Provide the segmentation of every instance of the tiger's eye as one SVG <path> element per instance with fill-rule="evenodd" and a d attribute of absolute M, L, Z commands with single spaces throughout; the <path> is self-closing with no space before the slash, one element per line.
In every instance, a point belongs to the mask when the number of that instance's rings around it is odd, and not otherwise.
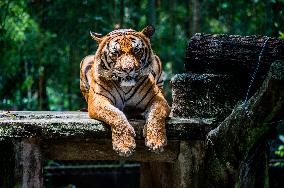
<path fill-rule="evenodd" d="M 119 54 L 119 51 L 115 49 L 115 51 L 114 49 L 111 53 L 112 56 L 116 56 L 116 58 Z"/>
<path fill-rule="evenodd" d="M 107 68 L 104 63 L 101 63 L 101 67 L 104 69 L 108 69 Z"/>

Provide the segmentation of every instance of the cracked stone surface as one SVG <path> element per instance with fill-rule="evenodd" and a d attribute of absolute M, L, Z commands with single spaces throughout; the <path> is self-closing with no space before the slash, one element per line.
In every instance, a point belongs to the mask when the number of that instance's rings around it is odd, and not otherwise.
<path fill-rule="evenodd" d="M 89 118 L 87 112 L 57 112 L 51 111 L 47 112 L 31 111 L 33 112 L 23 111 L 4 112 L 0 112 L 0 138 L 27 138 L 34 137 L 43 139 L 56 138 L 70 138 L 111 139 L 111 130 L 109 126 L 102 122 Z M 210 131 L 213 126 L 213 122 L 209 119 L 187 118 L 168 118 L 167 123 L 167 135 L 169 140 L 204 139 L 206 134 Z M 143 127 L 146 120 L 130 120 L 131 125 L 134 127 L 136 134 L 136 139 L 143 139 Z"/>

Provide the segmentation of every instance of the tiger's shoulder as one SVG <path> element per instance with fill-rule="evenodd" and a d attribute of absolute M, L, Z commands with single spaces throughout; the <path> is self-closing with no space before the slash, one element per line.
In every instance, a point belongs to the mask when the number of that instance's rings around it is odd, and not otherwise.
<path fill-rule="evenodd" d="M 95 55 L 89 55 L 85 57 L 84 57 L 81 62 L 80 65 L 80 88 L 86 100 L 88 99 L 88 93 L 90 88 L 90 84 L 92 79 L 91 68 L 92 70 L 93 65 L 95 62 Z"/>
<path fill-rule="evenodd" d="M 163 89 L 164 80 L 164 76 L 163 72 L 162 63 L 159 57 L 155 54 L 154 54 L 152 59 L 151 68 L 151 72 L 155 80 L 156 85 L 161 89 Z"/>

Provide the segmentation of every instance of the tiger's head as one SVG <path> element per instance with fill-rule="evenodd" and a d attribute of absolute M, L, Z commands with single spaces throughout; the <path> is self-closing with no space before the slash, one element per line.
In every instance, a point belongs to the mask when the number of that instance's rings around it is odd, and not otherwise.
<path fill-rule="evenodd" d="M 131 29 L 121 29 L 115 30 L 111 32 L 104 36 L 93 32 L 90 32 L 92 38 L 97 41 L 99 45 L 96 54 L 96 58 L 97 63 L 95 68 L 96 74 L 107 79 L 118 80 L 121 86 L 131 86 L 135 85 L 138 77 L 149 74 L 151 70 L 150 64 L 151 64 L 153 57 L 153 52 L 151 48 L 150 42 L 150 38 L 154 33 L 154 26 L 148 26 L 139 32 Z"/>

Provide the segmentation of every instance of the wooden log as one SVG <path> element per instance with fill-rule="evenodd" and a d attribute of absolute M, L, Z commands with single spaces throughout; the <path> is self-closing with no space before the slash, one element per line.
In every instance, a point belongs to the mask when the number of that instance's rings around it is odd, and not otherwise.
<path fill-rule="evenodd" d="M 197 33 L 189 40 L 186 51 L 185 60 L 185 67 L 187 71 L 191 71 L 195 73 L 203 73 L 222 74 L 237 75 L 239 79 L 247 79 L 250 74 L 252 73 L 255 68 L 266 38 L 265 36 L 246 36 L 215 34 L 203 34 Z M 272 62 L 276 60 L 284 60 L 284 39 L 270 38 L 268 39 L 266 48 L 264 48 L 263 55 L 261 59 L 258 76 L 265 76 Z"/>

